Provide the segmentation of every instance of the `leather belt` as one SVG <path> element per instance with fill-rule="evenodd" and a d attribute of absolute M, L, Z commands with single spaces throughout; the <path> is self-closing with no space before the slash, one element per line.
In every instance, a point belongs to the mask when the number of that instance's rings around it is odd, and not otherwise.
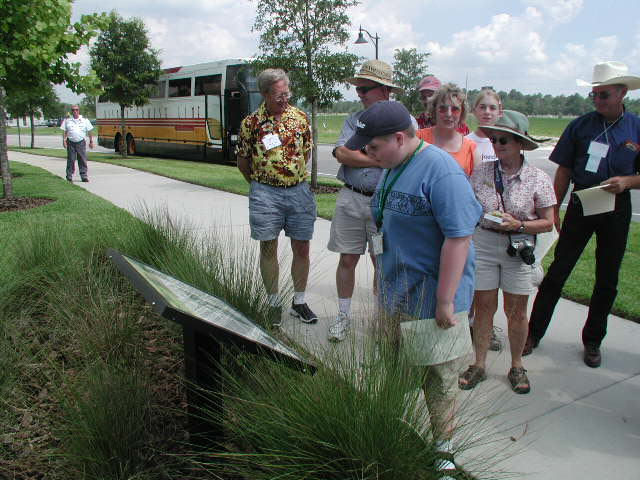
<path fill-rule="evenodd" d="M 367 191 L 354 187 L 350 184 L 344 183 L 344 186 L 349 189 L 357 193 L 370 197 L 376 192 L 373 191 Z"/>

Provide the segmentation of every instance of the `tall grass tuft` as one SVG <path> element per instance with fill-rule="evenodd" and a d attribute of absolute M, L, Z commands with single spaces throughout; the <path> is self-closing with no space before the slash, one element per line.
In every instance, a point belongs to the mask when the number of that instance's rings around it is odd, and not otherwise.
<path fill-rule="evenodd" d="M 80 478 L 120 480 L 140 477 L 148 465 L 150 452 L 147 447 L 150 441 L 151 396 L 149 388 L 144 377 L 134 369 L 119 367 L 104 363 L 98 363 L 84 373 L 77 381 L 62 408 L 65 418 L 64 427 L 59 434 L 64 447 L 64 454 L 69 472 Z"/>
<path fill-rule="evenodd" d="M 364 352 L 345 356 L 337 351 L 327 351 L 316 374 L 310 376 L 269 361 L 257 359 L 244 363 L 242 376 L 236 369 L 229 369 L 225 379 L 229 389 L 223 395 L 226 411 L 223 418 L 228 432 L 228 441 L 220 446 L 220 451 L 211 453 L 198 463 L 216 478 L 287 479 L 323 480 L 334 479 L 424 479 L 438 479 L 434 462 L 437 457 L 426 405 L 421 397 L 421 372 L 411 367 L 392 347 L 377 343 L 365 347 Z M 460 470 L 458 478 L 472 478 Z"/>

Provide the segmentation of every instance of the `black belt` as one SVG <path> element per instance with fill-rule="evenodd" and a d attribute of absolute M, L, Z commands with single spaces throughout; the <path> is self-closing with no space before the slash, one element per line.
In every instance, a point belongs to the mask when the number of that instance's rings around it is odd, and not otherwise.
<path fill-rule="evenodd" d="M 69 139 L 67 139 L 67 141 L 72 143 L 77 144 L 84 142 L 85 142 L 85 139 L 83 139 L 79 141 L 73 141 Z"/>
<path fill-rule="evenodd" d="M 375 192 L 373 191 L 367 191 L 354 187 L 350 184 L 344 183 L 344 186 L 349 189 L 355 192 L 369 197 L 373 196 Z"/>

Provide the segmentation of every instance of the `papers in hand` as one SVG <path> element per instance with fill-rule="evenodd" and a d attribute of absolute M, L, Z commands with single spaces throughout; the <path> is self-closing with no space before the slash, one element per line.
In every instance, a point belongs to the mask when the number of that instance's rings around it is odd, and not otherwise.
<path fill-rule="evenodd" d="M 586 216 L 609 212 L 614 210 L 615 206 L 615 194 L 604 190 L 604 188 L 609 184 L 605 184 L 574 192 L 580 200 L 583 210 L 583 215 Z"/>

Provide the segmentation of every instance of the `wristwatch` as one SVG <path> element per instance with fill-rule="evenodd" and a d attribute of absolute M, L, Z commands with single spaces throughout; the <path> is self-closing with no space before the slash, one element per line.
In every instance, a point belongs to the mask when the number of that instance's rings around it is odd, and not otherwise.
<path fill-rule="evenodd" d="M 524 233 L 525 227 L 524 221 L 521 221 L 521 225 L 520 226 L 517 230 L 517 233 Z"/>

